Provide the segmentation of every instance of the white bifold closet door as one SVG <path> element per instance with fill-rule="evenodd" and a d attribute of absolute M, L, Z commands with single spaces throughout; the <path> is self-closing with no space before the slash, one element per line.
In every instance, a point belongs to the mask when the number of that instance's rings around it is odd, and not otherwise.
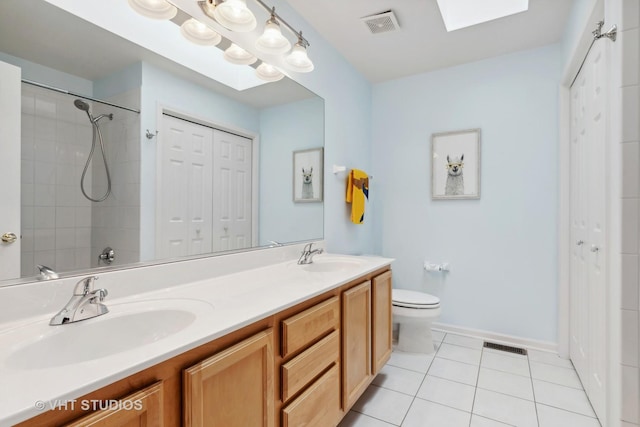
<path fill-rule="evenodd" d="M 597 415 L 602 422 L 606 421 L 607 371 L 607 314 L 608 310 L 607 289 L 607 218 L 606 199 L 608 178 L 606 170 L 607 160 L 606 142 L 607 132 L 607 99 L 605 50 L 608 44 L 596 42 L 588 56 L 582 70 L 571 89 L 571 197 L 570 214 L 572 247 L 570 277 L 570 356 Z"/>
<path fill-rule="evenodd" d="M 245 248 L 252 246 L 252 204 L 251 188 L 252 178 L 252 140 L 171 116 L 163 115 L 162 136 L 160 140 L 156 221 L 157 225 L 156 241 L 157 257 L 162 258 L 201 254 L 219 251 Z"/>

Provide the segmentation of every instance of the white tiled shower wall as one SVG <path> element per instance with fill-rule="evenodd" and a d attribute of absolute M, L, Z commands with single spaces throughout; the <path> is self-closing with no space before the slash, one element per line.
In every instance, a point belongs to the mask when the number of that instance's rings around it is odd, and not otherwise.
<path fill-rule="evenodd" d="M 113 248 L 116 252 L 115 264 L 128 264 L 140 261 L 140 121 L 139 114 L 124 110 L 115 109 L 106 105 L 96 104 L 96 114 L 113 113 L 113 119 L 102 127 L 103 137 L 110 145 L 107 155 L 112 181 L 112 191 L 109 197 L 103 202 L 93 204 L 92 213 L 91 263 L 93 268 L 98 265 L 97 255 L 107 247 Z M 105 99 L 105 101 L 135 109 L 140 109 L 140 89 L 138 88 Z M 104 194 L 107 187 L 103 168 L 95 168 L 93 175 L 93 188 L 97 195 Z M 155 140 L 146 140 L 142 142 L 152 144 Z"/>
<path fill-rule="evenodd" d="M 99 205 L 84 198 L 80 190 L 80 178 L 91 147 L 92 127 L 85 112 L 76 108 L 73 103 L 75 97 L 27 84 L 22 84 L 22 172 L 21 177 L 22 239 L 21 276 L 32 276 L 37 273 L 36 264 L 43 264 L 57 271 L 67 271 L 85 269 L 95 265 L 98 253 L 92 248 L 96 233 L 92 228 L 94 217 L 92 206 Z M 115 156 L 113 176 L 114 185 L 122 181 L 122 168 L 118 163 L 127 163 L 126 157 L 132 150 L 119 150 L 113 141 L 126 141 L 128 147 L 135 134 L 136 147 L 139 145 L 139 120 L 136 113 L 123 114 L 119 109 L 108 107 L 108 112 L 114 112 L 113 123 L 104 118 L 100 123 L 104 133 L 108 158 Z M 101 156 L 97 151 L 94 158 L 98 162 L 96 167 L 90 164 L 85 181 L 85 189 L 91 194 L 99 194 L 102 189 L 96 184 L 102 182 L 94 177 L 104 173 Z M 135 239 L 131 251 L 123 250 L 123 262 L 131 262 L 130 252 L 138 251 L 139 242 Z M 102 107 L 92 106 L 95 115 L 102 113 Z M 118 219 L 125 218 L 121 209 L 114 214 Z M 136 193 L 134 185 L 130 197 L 126 198 L 128 204 Z M 119 188 L 117 194 L 125 193 Z"/>
<path fill-rule="evenodd" d="M 639 235 L 640 217 L 639 207 L 640 199 L 640 18 L 640 0 L 622 0 L 622 18 L 619 25 L 622 54 L 622 82 L 621 86 L 622 110 L 622 196 L 622 289 L 621 314 L 622 336 L 622 406 L 621 411 L 622 427 L 640 426 L 640 354 L 639 350 L 640 336 L 640 323 L 639 316 L 640 304 Z"/>

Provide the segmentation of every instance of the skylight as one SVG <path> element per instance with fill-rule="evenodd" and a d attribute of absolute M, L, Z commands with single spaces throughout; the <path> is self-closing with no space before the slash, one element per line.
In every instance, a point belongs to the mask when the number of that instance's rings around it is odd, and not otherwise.
<path fill-rule="evenodd" d="M 528 4 L 529 0 L 437 0 L 438 5 L 446 27 L 448 32 L 504 17 L 526 11 L 528 10 Z"/>

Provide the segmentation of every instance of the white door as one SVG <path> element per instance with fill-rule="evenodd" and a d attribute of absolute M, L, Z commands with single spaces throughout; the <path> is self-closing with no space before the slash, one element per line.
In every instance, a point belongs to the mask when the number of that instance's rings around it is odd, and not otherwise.
<path fill-rule="evenodd" d="M 214 130 L 214 199 L 213 212 L 214 216 L 213 235 L 213 251 L 235 250 L 252 246 L 252 143 L 251 139 L 218 130 Z"/>
<path fill-rule="evenodd" d="M 605 51 L 609 43 L 595 43 L 575 84 L 571 89 L 572 99 L 572 152 L 571 215 L 572 235 L 575 245 L 572 252 L 570 306 L 571 312 L 570 341 L 570 355 L 596 413 L 601 420 L 606 420 L 607 371 L 607 292 L 606 287 L 607 251 L 607 213 L 606 208 L 607 176 L 606 166 L 607 162 L 606 140 L 607 134 L 607 100 Z"/>
<path fill-rule="evenodd" d="M 157 257 L 163 258 L 210 253 L 212 249 L 211 233 L 212 227 L 212 168 L 213 134 L 212 129 L 169 116 L 163 115 L 162 133 L 159 141 L 160 149 L 159 169 L 157 173 L 159 178 L 157 200 Z"/>
<path fill-rule="evenodd" d="M 0 241 L 0 280 L 19 278 L 21 265 L 20 254 L 21 247 L 20 236 L 20 203 L 21 137 L 21 69 L 12 65 L 0 61 L 0 158 L 1 162 L 0 171 L 0 235 L 7 233 L 13 233 L 18 238 L 12 243 Z"/>

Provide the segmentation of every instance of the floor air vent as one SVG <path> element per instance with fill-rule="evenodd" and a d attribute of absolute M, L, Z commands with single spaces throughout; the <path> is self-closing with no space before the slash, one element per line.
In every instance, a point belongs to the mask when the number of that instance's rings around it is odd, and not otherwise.
<path fill-rule="evenodd" d="M 527 351 L 526 349 L 509 346 L 490 342 L 484 342 L 484 347 L 487 348 L 503 351 L 522 355 L 527 355 Z"/>

